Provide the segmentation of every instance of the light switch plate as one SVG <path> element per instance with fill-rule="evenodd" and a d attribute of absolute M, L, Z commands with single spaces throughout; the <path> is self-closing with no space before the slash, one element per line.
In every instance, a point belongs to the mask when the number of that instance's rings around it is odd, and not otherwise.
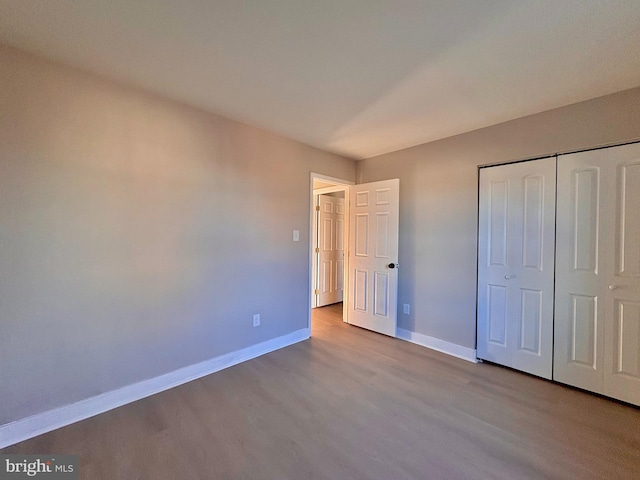
<path fill-rule="evenodd" d="M 293 230 L 293 240 L 294 242 L 298 242 L 300 237 L 299 232 L 299 230 Z"/>

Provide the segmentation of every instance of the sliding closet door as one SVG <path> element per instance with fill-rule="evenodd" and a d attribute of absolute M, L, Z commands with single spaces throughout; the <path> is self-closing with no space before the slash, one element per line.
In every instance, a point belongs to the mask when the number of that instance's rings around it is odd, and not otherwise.
<path fill-rule="evenodd" d="M 480 172 L 478 299 L 478 357 L 546 378 L 551 378 L 552 370 L 555 203 L 556 163 L 554 157 L 540 160 L 483 168 Z"/>
<path fill-rule="evenodd" d="M 561 156 L 558 161 L 558 219 L 554 379 L 569 384 L 640 405 L 640 145 L 634 144 Z"/>

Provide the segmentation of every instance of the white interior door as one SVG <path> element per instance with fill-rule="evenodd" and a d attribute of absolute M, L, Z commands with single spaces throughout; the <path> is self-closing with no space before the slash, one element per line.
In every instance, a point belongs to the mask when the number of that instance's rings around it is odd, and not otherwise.
<path fill-rule="evenodd" d="M 349 254 L 350 286 L 348 321 L 352 324 L 391 336 L 396 336 L 397 316 L 398 251 L 399 203 L 399 179 L 393 179 L 378 182 L 356 185 L 350 188 Z"/>
<path fill-rule="evenodd" d="M 640 145 L 634 144 L 560 156 L 558 164 L 558 191 L 567 193 L 558 198 L 558 243 L 556 305 L 556 334 L 554 378 L 559 381 L 640 405 L 640 212 Z"/>
<path fill-rule="evenodd" d="M 318 221 L 319 241 L 318 254 L 319 278 L 317 306 L 323 306 L 343 301 L 344 255 L 344 217 L 345 199 L 325 194 L 318 196 L 319 200 Z"/>
<path fill-rule="evenodd" d="M 552 375 L 555 210 L 556 158 L 538 160 L 485 168 L 480 171 L 479 233 L 478 244 L 478 328 L 477 357 L 550 379 Z"/>

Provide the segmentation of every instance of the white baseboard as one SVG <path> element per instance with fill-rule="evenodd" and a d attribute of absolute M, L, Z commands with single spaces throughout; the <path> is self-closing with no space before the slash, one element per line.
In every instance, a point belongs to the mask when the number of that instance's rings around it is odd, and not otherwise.
<path fill-rule="evenodd" d="M 124 387 L 62 407 L 47 411 L 16 421 L 0 426 L 0 449 L 107 411 L 169 389 L 251 359 L 310 338 L 310 328 L 305 328 L 283 336 L 273 339 L 159 376 Z"/>
<path fill-rule="evenodd" d="M 476 350 L 456 344 L 452 343 L 433 337 L 403 329 L 397 328 L 397 338 L 435 350 L 473 363 L 477 363 Z"/>

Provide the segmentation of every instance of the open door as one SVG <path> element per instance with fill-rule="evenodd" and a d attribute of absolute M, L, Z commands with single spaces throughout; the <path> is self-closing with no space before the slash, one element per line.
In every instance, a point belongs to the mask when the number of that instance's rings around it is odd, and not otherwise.
<path fill-rule="evenodd" d="M 394 337 L 396 336 L 397 316 L 399 197 L 399 179 L 381 181 L 357 185 L 350 187 L 349 258 L 349 300 L 348 323 Z"/>

